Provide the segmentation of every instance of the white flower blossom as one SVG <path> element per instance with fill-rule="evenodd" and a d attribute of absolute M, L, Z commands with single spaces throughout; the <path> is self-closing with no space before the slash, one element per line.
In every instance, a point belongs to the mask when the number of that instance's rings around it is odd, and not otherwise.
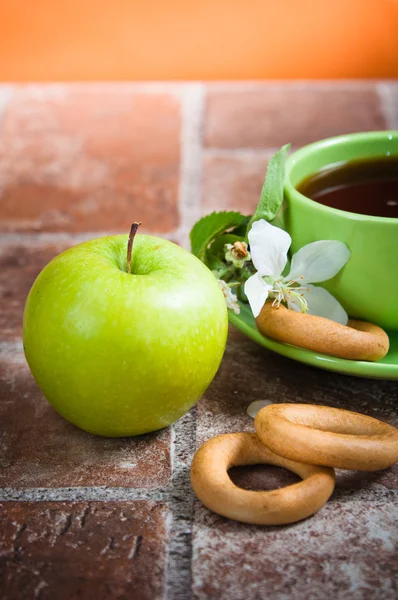
<path fill-rule="evenodd" d="M 222 279 L 218 279 L 218 282 L 223 293 L 225 297 L 226 301 L 227 308 L 231 309 L 236 314 L 240 314 L 240 308 L 237 300 L 237 296 L 233 293 L 230 286 Z"/>
<path fill-rule="evenodd" d="M 254 222 L 248 235 L 252 262 L 258 271 L 246 281 L 244 289 L 254 316 L 257 317 L 267 299 L 273 299 L 273 304 L 279 306 L 281 302 L 287 303 L 288 308 L 310 314 L 327 318 L 345 325 L 348 320 L 347 314 L 338 301 L 327 290 L 310 284 L 325 281 L 335 276 L 347 262 L 350 256 L 350 252 L 344 243 L 336 240 L 324 240 L 311 243 L 305 246 L 293 255 L 289 274 L 285 276 L 281 275 L 287 263 L 287 253 L 292 241 L 290 236 L 287 232 L 268 223 L 264 219 Z"/>

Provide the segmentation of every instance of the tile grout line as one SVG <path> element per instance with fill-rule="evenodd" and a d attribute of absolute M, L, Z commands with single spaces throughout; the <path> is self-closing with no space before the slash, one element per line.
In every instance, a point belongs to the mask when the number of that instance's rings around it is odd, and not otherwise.
<path fill-rule="evenodd" d="M 0 240 L 0 248 L 12 244 L 52 244 L 66 242 L 70 242 L 76 244 L 96 238 L 108 236 L 123 235 L 122 231 L 113 231 L 69 232 L 63 231 L 61 232 L 2 232 Z M 142 228 L 139 232 L 168 239 L 178 237 L 178 229 L 175 229 L 163 232 L 149 231 Z"/>
<path fill-rule="evenodd" d="M 167 502 L 170 494 L 166 486 L 152 489 L 97 486 L 85 486 L 83 487 L 71 487 L 49 488 L 40 487 L 36 488 L 12 488 L 10 487 L 0 488 L 0 501 L 37 502 L 52 501 L 56 502 L 63 501 L 98 501 L 102 502 L 123 501 L 140 501 Z"/>
<path fill-rule="evenodd" d="M 327 90 L 331 88 L 338 89 L 343 92 L 355 89 L 368 89 L 372 88 L 379 83 L 388 83 L 394 80 L 381 78 L 369 79 L 355 79 L 351 78 L 337 79 L 259 79 L 255 80 L 251 79 L 247 80 L 216 80 L 207 82 L 207 89 L 211 92 L 237 93 L 254 92 L 260 92 L 268 89 L 289 90 L 299 91 L 304 90 Z"/>
<path fill-rule="evenodd" d="M 333 87 L 343 90 L 350 90 L 354 88 L 368 88 L 381 83 L 390 83 L 395 79 L 382 78 L 366 79 L 362 78 L 358 79 L 347 78 L 341 79 L 277 79 L 258 79 L 210 80 L 204 84 L 199 80 L 188 81 L 184 80 L 179 81 L 167 80 L 129 81 L 93 81 L 87 82 L 83 81 L 67 82 L 58 81 L 50 82 L 18 82 L 6 81 L 0 84 L 0 95 L 3 90 L 15 92 L 25 90 L 39 97 L 41 93 L 59 95 L 67 91 L 84 87 L 95 93 L 105 88 L 114 92 L 124 94 L 138 93 L 150 95 L 169 94 L 179 97 L 183 96 L 187 86 L 203 85 L 211 91 L 241 92 L 244 85 L 249 91 L 260 91 L 265 88 L 300 89 L 306 88 L 323 89 Z"/>
<path fill-rule="evenodd" d="M 398 101 L 394 96 L 391 84 L 383 83 L 379 83 L 376 88 L 383 113 L 386 123 L 387 129 L 394 130 L 398 129 Z M 396 85 L 397 91 L 397 98 L 398 96 L 398 85 Z"/>
<path fill-rule="evenodd" d="M 172 472 L 169 497 L 170 513 L 167 525 L 168 540 L 167 549 L 165 591 L 164 600 L 189 600 L 192 596 L 192 537 L 193 515 L 193 493 L 190 483 L 190 462 L 196 446 L 196 408 L 194 408 L 172 425 L 171 452 Z"/>
<path fill-rule="evenodd" d="M 0 502 L 87 502 L 134 502 L 139 501 L 158 502 L 168 504 L 179 510 L 174 513 L 180 520 L 188 513 L 188 527 L 182 528 L 180 532 L 186 536 L 179 543 L 176 538 L 171 545 L 176 551 L 189 550 L 188 556 L 190 561 L 191 545 L 190 537 L 192 528 L 193 502 L 193 493 L 189 481 L 189 465 L 185 456 L 183 469 L 179 468 L 179 484 L 151 489 L 97 486 L 48 488 L 43 487 L 31 488 L 22 488 L 8 487 L 0 488 Z M 382 484 L 373 483 L 365 489 L 337 487 L 331 501 L 355 502 L 364 500 L 377 502 L 381 494 L 386 501 L 396 502 L 398 498 L 398 489 L 387 488 Z M 192 418 L 191 427 L 193 435 L 189 432 L 189 427 L 184 429 L 184 434 L 189 435 L 194 442 L 186 447 L 187 454 L 194 452 L 195 424 Z M 171 526 L 173 519 L 169 519 L 168 528 L 172 534 L 177 530 Z M 180 554 L 175 554 L 174 559 L 176 565 L 180 566 Z M 182 501 L 190 507 L 186 513 L 181 509 Z M 175 572 L 170 574 L 170 579 L 179 578 L 180 574 Z M 389 498 L 385 498 L 387 491 Z"/>
<path fill-rule="evenodd" d="M 168 539 L 166 565 L 164 600 L 189 600 L 192 596 L 192 538 L 193 516 L 193 493 L 190 483 L 190 462 L 196 446 L 196 408 L 193 409 L 172 425 L 171 446 L 171 465 L 172 469 L 170 499 L 170 510 L 167 526 Z M 203 152 L 202 135 L 205 89 L 203 84 L 186 84 L 181 102 L 182 122 L 181 127 L 180 148 L 181 156 L 180 160 L 179 213 L 179 240 L 183 247 L 189 250 L 189 232 L 194 223 L 201 215 L 201 193 Z"/>
<path fill-rule="evenodd" d="M 1 134 L 1 130 L 3 118 L 5 112 L 7 108 L 8 104 L 12 97 L 13 93 L 13 91 L 12 86 L 8 85 L 4 85 L 0 84 L 0 136 Z"/>
<path fill-rule="evenodd" d="M 102 91 L 106 88 L 107 92 L 122 94 L 165 95 L 165 94 L 180 98 L 184 95 L 185 88 L 187 84 L 183 81 L 160 80 L 154 81 L 122 81 L 97 81 L 87 82 L 83 81 L 67 82 L 58 81 L 50 82 L 8 82 L 0 83 L 0 95 L 4 92 L 18 93 L 20 91 L 24 91 L 36 98 L 44 96 L 56 97 L 61 96 L 69 92 L 83 88 L 94 94 Z"/>
<path fill-rule="evenodd" d="M 189 249 L 189 232 L 193 225 L 201 216 L 201 188 L 203 155 L 202 140 L 203 111 L 205 92 L 205 85 L 198 83 L 186 85 L 181 101 L 181 124 L 180 147 L 181 154 L 180 163 L 179 192 L 179 239 L 184 248 Z"/>
<path fill-rule="evenodd" d="M 20 356 L 23 351 L 23 343 L 21 338 L 16 340 L 0 340 L 0 360 L 5 360 L 15 362 L 15 361 L 20 362 Z"/>

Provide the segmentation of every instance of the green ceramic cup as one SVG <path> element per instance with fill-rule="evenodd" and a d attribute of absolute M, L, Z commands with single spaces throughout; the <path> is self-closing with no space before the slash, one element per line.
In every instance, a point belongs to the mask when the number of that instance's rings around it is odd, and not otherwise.
<path fill-rule="evenodd" d="M 344 161 L 371 157 L 398 156 L 398 131 L 377 132 L 352 134 L 323 140 L 304 147 L 290 155 L 286 163 L 285 190 L 286 205 L 283 216 L 284 224 L 292 239 L 292 251 L 296 252 L 299 248 L 313 241 L 327 239 L 336 239 L 345 243 L 351 251 L 351 258 L 341 272 L 333 279 L 322 285 L 338 299 L 351 317 L 355 317 L 375 323 L 386 329 L 398 330 L 398 219 L 394 218 L 368 216 L 347 212 L 322 205 L 306 197 L 297 191 L 296 186 L 304 179 L 329 165 Z"/>

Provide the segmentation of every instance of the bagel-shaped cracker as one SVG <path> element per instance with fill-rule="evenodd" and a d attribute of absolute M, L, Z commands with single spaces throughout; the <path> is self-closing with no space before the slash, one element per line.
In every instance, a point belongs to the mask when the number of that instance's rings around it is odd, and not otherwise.
<path fill-rule="evenodd" d="M 398 461 L 398 429 L 388 424 L 367 416 L 350 411 L 322 406 L 299 404 L 274 404 L 265 407 L 257 413 L 254 423 L 258 437 L 274 452 L 289 459 L 309 464 L 327 466 L 336 468 L 369 471 L 374 471 L 386 468 Z"/>
<path fill-rule="evenodd" d="M 191 469 L 191 478 L 192 486 L 197 496 L 205 506 L 214 512 L 228 518 L 250 524 L 273 525 L 292 523 L 305 518 L 317 512 L 327 501 L 334 489 L 335 475 L 332 469 L 316 467 L 288 460 L 277 455 L 262 444 L 255 433 L 235 433 L 217 436 L 205 443 L 195 454 Z M 250 491 L 237 487 L 228 476 L 228 469 L 233 466 L 252 465 L 255 464 L 271 464 L 286 468 L 300 476 L 304 481 L 273 491 Z"/>
<path fill-rule="evenodd" d="M 376 361 L 382 358 L 387 354 L 389 347 L 389 339 L 386 333 L 379 327 L 371 323 L 357 320 L 349 320 L 347 327 L 325 318 L 302 313 L 287 309 L 282 305 L 273 308 L 272 302 L 266 302 L 256 320 L 257 327 L 261 333 L 269 338 L 332 356 L 354 360 Z"/>

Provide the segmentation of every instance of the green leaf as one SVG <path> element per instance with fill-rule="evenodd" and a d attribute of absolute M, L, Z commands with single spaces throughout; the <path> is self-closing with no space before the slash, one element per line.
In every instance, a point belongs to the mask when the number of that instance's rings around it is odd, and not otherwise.
<path fill-rule="evenodd" d="M 203 260 L 205 255 L 206 250 L 209 245 L 217 236 L 234 227 L 238 227 L 245 221 L 246 217 L 237 212 L 229 211 L 231 212 L 214 212 L 200 219 L 193 227 L 190 234 L 191 250 L 194 255 Z"/>
<path fill-rule="evenodd" d="M 241 237 L 242 241 L 244 241 L 246 233 L 247 226 L 251 219 L 251 215 L 245 217 L 241 224 L 237 227 L 231 230 L 230 233 L 237 236 Z"/>
<path fill-rule="evenodd" d="M 225 269 L 225 263 L 220 260 L 219 258 L 208 251 L 205 256 L 204 261 L 206 265 L 210 270 L 215 271 L 219 271 Z"/>
<path fill-rule="evenodd" d="M 288 152 L 290 148 L 290 143 L 282 147 L 271 159 L 268 164 L 265 180 L 262 189 L 259 203 L 256 210 L 247 227 L 247 233 L 249 232 L 253 223 L 258 220 L 263 219 L 269 222 L 275 218 L 283 202 L 283 192 L 285 165 Z"/>

